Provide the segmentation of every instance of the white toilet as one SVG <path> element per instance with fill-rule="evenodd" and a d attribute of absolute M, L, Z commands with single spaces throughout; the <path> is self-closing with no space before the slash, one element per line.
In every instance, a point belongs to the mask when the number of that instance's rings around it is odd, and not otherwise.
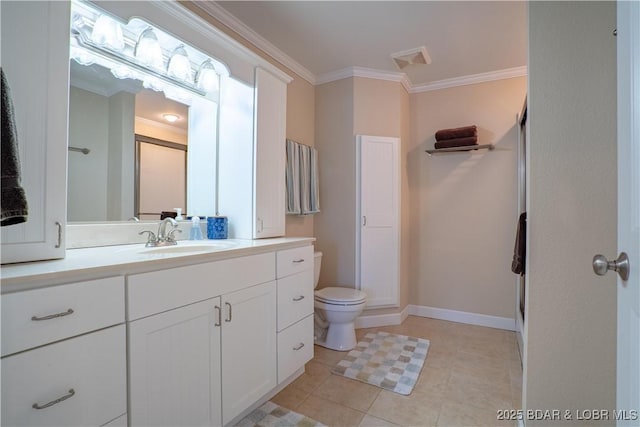
<path fill-rule="evenodd" d="M 346 351 L 353 349 L 356 345 L 356 341 L 354 321 L 363 310 L 366 304 L 366 294 L 360 290 L 344 287 L 328 287 L 314 291 L 315 321 L 315 344 L 334 350 Z M 322 253 L 314 252 L 314 276 L 315 282 L 314 287 L 318 287 Z"/>

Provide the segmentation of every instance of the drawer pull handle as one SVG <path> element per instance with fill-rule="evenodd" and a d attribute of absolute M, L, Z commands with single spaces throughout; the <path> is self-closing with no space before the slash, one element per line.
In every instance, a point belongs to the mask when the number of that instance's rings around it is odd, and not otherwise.
<path fill-rule="evenodd" d="M 303 295 L 293 298 L 293 301 L 297 302 L 303 300 L 305 297 Z"/>
<path fill-rule="evenodd" d="M 31 320 L 34 321 L 42 321 L 62 317 L 73 314 L 75 310 L 71 309 L 68 309 L 67 311 L 42 317 L 32 316 Z"/>
<path fill-rule="evenodd" d="M 38 405 L 38 403 L 34 403 L 31 407 L 38 410 L 45 409 L 52 406 L 64 401 L 74 396 L 76 394 L 75 393 L 74 389 L 70 389 L 67 394 L 61 397 L 47 403 L 43 405 Z"/>
<path fill-rule="evenodd" d="M 225 303 L 225 304 L 228 308 L 228 315 L 226 319 L 225 318 L 225 322 L 231 322 L 232 318 L 232 307 L 230 303 L 226 302 Z"/>
<path fill-rule="evenodd" d="M 297 351 L 303 348 L 304 347 L 304 343 L 299 343 L 299 345 L 295 347 L 292 348 L 294 349 L 292 350 Z"/>
<path fill-rule="evenodd" d="M 221 307 L 217 306 L 215 306 L 215 308 L 217 311 L 217 322 L 213 324 L 215 325 L 213 326 L 221 326 Z"/>
<path fill-rule="evenodd" d="M 302 259 L 298 259 L 291 261 L 294 263 L 301 263 L 305 261 L 305 259 L 301 258 Z"/>

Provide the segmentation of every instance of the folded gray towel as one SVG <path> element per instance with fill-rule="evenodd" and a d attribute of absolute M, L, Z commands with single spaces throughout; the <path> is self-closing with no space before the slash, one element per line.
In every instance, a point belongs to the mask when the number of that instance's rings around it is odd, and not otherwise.
<path fill-rule="evenodd" d="M 26 196 L 20 181 L 20 164 L 19 160 L 17 134 L 12 100 L 4 72 L 0 67 L 1 91 L 1 166 L 1 173 L 0 226 L 5 226 L 27 222 L 28 208 Z"/>

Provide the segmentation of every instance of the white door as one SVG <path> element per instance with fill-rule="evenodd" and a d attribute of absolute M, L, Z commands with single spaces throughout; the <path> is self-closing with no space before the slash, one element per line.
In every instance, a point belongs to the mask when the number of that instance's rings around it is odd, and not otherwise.
<path fill-rule="evenodd" d="M 629 278 L 625 282 L 618 276 L 618 344 L 617 367 L 617 411 L 627 411 L 618 414 L 618 425 L 635 426 L 640 422 L 640 275 L 638 271 L 640 267 L 640 80 L 640 2 L 618 1 L 617 10 L 618 98 L 618 252 L 627 252 L 630 262 Z"/>
<path fill-rule="evenodd" d="M 276 336 L 276 282 L 272 281 L 228 294 L 223 295 L 222 346 L 222 383 L 223 405 L 223 424 L 227 424 L 247 408 L 277 385 Z"/>
<path fill-rule="evenodd" d="M 220 298 L 215 298 L 134 321 L 129 326 L 129 396 L 130 402 L 129 419 L 132 426 L 188 426 L 221 425 L 220 335 Z"/>
<path fill-rule="evenodd" d="M 356 250 L 359 251 L 356 275 L 356 285 L 367 294 L 367 307 L 399 306 L 399 194 L 400 190 L 399 169 L 399 138 L 367 136 L 358 136 L 357 199 L 359 200 L 357 212 L 359 223 Z"/>

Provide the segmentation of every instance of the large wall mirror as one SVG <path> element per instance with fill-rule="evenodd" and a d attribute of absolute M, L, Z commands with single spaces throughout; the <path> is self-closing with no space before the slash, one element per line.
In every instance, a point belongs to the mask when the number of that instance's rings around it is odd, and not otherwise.
<path fill-rule="evenodd" d="M 134 218 L 158 220 L 162 212 L 180 208 L 188 215 L 214 215 L 216 208 L 216 175 L 218 130 L 220 125 L 220 92 L 227 93 L 228 89 L 221 89 L 221 85 L 232 81 L 225 66 L 209 56 L 138 17 L 124 22 L 87 3 L 73 1 L 72 6 L 70 49 L 70 94 L 67 215 L 69 221 L 126 221 Z M 251 91 L 244 90 L 243 122 L 251 124 L 253 109 Z"/>

